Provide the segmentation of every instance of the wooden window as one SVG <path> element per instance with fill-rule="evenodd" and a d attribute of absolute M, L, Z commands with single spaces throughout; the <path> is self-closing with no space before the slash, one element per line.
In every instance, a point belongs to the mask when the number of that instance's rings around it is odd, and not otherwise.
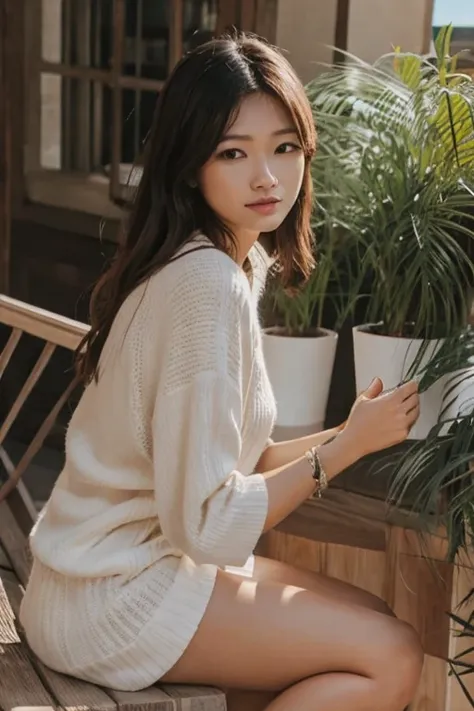
<path fill-rule="evenodd" d="M 150 124 L 156 99 L 167 77 L 184 52 L 232 25 L 259 32 L 272 40 L 271 32 L 275 22 L 276 0 L 29 0 L 26 22 L 26 122 L 25 177 L 27 193 L 32 201 L 77 209 L 109 217 L 121 216 L 120 206 L 127 198 L 130 183 L 135 182 L 132 167 L 140 153 L 140 149 Z"/>

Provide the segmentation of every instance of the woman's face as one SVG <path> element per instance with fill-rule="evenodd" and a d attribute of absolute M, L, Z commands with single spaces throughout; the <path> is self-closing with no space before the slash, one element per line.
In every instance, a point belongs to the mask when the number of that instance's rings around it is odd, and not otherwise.
<path fill-rule="evenodd" d="M 199 186 L 206 201 L 223 222 L 230 227 L 239 242 L 249 248 L 260 233 L 273 231 L 282 223 L 297 199 L 303 179 L 305 160 L 294 124 L 283 105 L 277 100 L 265 94 L 254 94 L 243 100 L 236 119 L 217 147 L 215 152 L 201 170 L 199 178 Z"/>

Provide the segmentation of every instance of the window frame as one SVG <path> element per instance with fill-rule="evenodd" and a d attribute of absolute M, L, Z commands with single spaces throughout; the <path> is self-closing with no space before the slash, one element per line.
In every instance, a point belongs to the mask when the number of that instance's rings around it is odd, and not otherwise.
<path fill-rule="evenodd" d="M 102 218 L 120 220 L 124 214 L 123 206 L 126 201 L 126 188 L 120 181 L 121 144 L 122 140 L 122 93 L 123 89 L 160 90 L 165 82 L 125 74 L 123 68 L 125 33 L 125 0 L 113 0 L 113 22 L 112 59 L 110 68 L 104 69 L 50 61 L 42 58 L 42 0 L 28 0 L 28 10 L 25 14 L 24 39 L 24 135 L 23 168 L 24 194 L 31 203 L 68 210 L 77 210 Z M 99 176 L 93 173 L 51 169 L 40 166 L 41 134 L 41 78 L 44 74 L 74 79 L 79 78 L 89 80 L 92 86 L 98 82 L 110 88 L 112 95 L 111 169 L 109 178 Z M 216 33 L 221 33 L 227 26 L 236 25 L 265 36 L 271 41 L 275 41 L 277 0 L 220 0 Z M 170 0 L 170 35 L 168 75 L 181 56 L 183 43 L 183 0 Z"/>

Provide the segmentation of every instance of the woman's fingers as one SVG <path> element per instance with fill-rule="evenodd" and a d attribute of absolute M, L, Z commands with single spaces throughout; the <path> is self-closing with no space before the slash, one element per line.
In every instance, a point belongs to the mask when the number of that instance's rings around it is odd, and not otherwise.
<path fill-rule="evenodd" d="M 417 404 L 414 408 L 407 413 L 408 422 L 410 427 L 416 422 L 420 414 L 420 408 Z"/>
<path fill-rule="evenodd" d="M 401 404 L 401 407 L 406 414 L 410 413 L 415 407 L 419 406 L 419 396 L 417 392 L 404 399 Z"/>
<path fill-rule="evenodd" d="M 405 401 L 411 397 L 418 396 L 418 383 L 412 380 L 405 383 L 398 388 L 396 392 L 398 397 L 401 402 Z"/>

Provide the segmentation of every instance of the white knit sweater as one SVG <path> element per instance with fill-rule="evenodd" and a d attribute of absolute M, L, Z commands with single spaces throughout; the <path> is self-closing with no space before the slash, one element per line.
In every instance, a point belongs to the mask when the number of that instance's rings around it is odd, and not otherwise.
<path fill-rule="evenodd" d="M 20 615 L 32 650 L 50 667 L 113 688 L 128 690 L 143 688 L 155 682 L 179 659 L 196 631 L 211 596 L 218 567 L 245 565 L 262 531 L 268 506 L 265 479 L 253 471 L 270 435 L 275 417 L 275 403 L 263 362 L 255 298 L 243 270 L 229 257 L 215 249 L 192 250 L 186 246 L 185 253 L 132 293 L 118 313 L 101 356 L 99 382 L 88 385 L 67 429 L 65 466 L 30 538 L 34 563 Z M 194 241 L 209 247 L 211 243 L 201 236 Z"/>

